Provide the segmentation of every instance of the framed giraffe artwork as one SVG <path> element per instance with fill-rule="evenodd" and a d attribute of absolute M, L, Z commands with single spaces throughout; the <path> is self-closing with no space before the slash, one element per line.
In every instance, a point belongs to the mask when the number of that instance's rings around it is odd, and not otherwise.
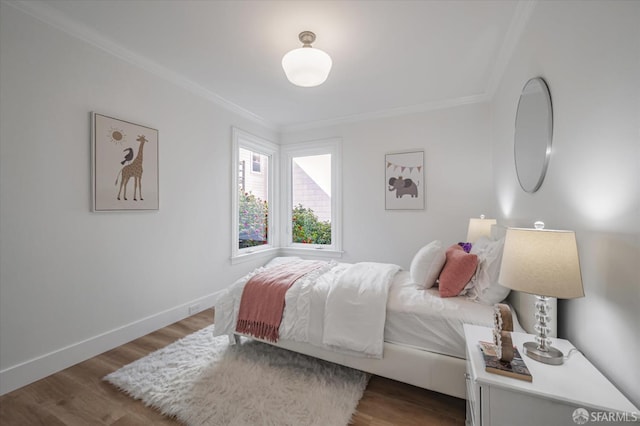
<path fill-rule="evenodd" d="M 159 210 L 158 130 L 123 120 L 92 112 L 91 116 L 92 178 L 92 187 L 93 197 L 92 208 L 93 212 L 138 211 Z"/>

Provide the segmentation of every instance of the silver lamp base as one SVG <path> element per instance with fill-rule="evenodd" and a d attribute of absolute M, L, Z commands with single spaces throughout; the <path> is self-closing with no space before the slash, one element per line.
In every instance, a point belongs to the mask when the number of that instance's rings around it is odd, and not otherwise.
<path fill-rule="evenodd" d="M 524 351 L 526 355 L 533 359 L 546 364 L 555 365 L 563 365 L 563 353 L 559 350 L 551 346 L 546 346 L 547 351 L 540 350 L 536 342 L 527 342 L 523 344 L 524 348 Z"/>

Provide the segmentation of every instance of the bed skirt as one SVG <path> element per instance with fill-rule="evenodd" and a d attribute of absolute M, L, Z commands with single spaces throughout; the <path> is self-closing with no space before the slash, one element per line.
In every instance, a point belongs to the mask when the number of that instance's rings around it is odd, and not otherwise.
<path fill-rule="evenodd" d="M 380 359 L 355 357 L 339 353 L 309 344 L 287 340 L 280 340 L 275 343 L 236 333 L 236 337 L 241 335 L 255 340 L 259 340 L 272 345 L 380 376 L 459 398 L 466 399 L 466 384 L 465 379 L 466 361 L 463 359 L 421 350 L 406 346 L 384 342 L 384 357 Z"/>

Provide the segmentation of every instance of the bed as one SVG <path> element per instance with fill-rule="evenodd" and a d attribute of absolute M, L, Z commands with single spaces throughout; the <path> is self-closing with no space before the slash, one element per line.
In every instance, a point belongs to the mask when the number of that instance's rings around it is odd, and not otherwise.
<path fill-rule="evenodd" d="M 434 241 L 422 248 L 416 255 L 409 270 L 403 270 L 397 265 L 362 262 L 355 264 L 324 262 L 298 280 L 286 292 L 284 309 L 277 342 L 270 338 L 258 338 L 236 330 L 242 296 L 246 285 L 255 275 L 306 261 L 292 257 L 275 258 L 266 265 L 241 278 L 227 288 L 216 304 L 214 334 L 227 335 L 234 340 L 244 335 L 290 350 L 455 397 L 465 398 L 465 357 L 463 323 L 493 326 L 493 302 L 502 301 L 509 291 L 497 286 L 497 272 L 501 258 L 501 240 L 478 241 L 469 254 L 477 256 L 477 263 L 471 277 L 457 296 L 443 298 L 441 290 L 446 264 L 452 265 L 448 247 L 444 261 L 433 253 L 443 254 L 442 243 Z M 516 331 L 531 331 L 531 320 L 520 325 L 517 314 L 530 316 L 533 304 L 529 296 L 513 293 L 508 300 L 514 312 Z M 362 286 L 379 288 L 382 294 L 368 299 Z M 426 286 L 418 281 L 427 280 Z"/>

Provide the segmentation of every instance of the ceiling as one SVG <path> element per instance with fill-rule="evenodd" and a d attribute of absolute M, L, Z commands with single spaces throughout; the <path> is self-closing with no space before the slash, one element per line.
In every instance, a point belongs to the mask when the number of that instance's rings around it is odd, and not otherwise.
<path fill-rule="evenodd" d="M 64 30 L 273 129 L 287 131 L 328 124 L 421 111 L 490 99 L 533 4 L 527 0 L 412 1 L 302 1 L 82 0 L 17 1 L 13 4 Z M 300 88 L 288 82 L 281 67 L 282 55 L 300 45 L 296 35 L 303 30 L 314 31 L 318 37 L 313 46 L 328 52 L 333 60 L 333 68 L 326 83 L 314 88 Z"/>

